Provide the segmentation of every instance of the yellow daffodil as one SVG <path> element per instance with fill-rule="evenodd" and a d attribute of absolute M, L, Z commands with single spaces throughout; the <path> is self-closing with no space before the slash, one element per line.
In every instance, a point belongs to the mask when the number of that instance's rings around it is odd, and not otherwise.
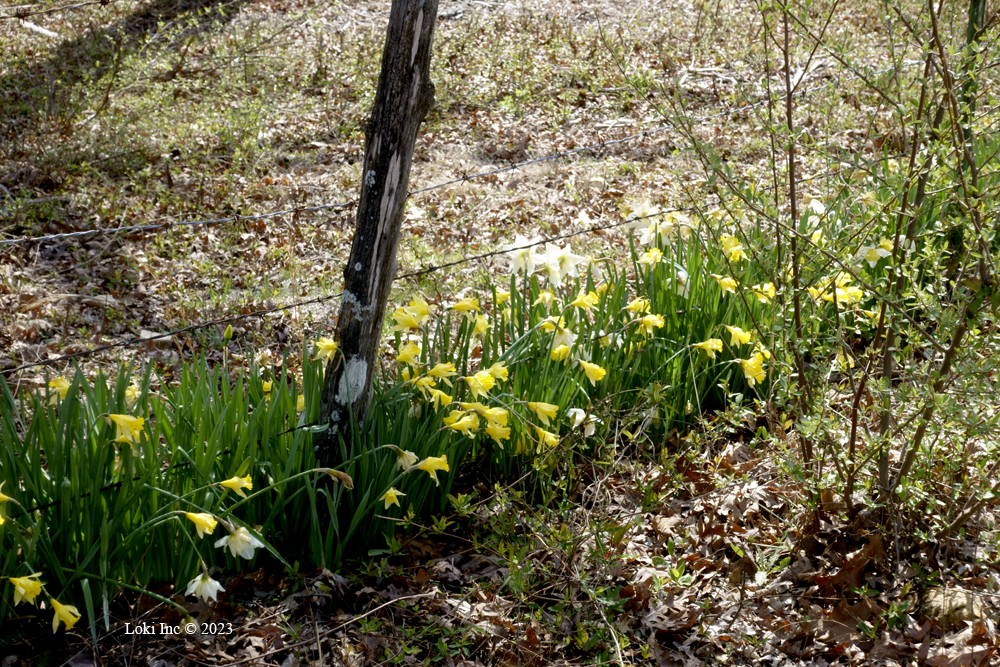
<path fill-rule="evenodd" d="M 541 321 L 539 325 L 542 330 L 546 332 L 552 332 L 559 328 L 564 328 L 566 323 L 564 317 L 549 316 Z"/>
<path fill-rule="evenodd" d="M 127 443 L 134 445 L 141 437 L 144 419 L 140 417 L 134 417 L 129 415 L 113 414 L 109 414 L 108 417 L 116 426 L 116 435 L 115 442 Z"/>
<path fill-rule="evenodd" d="M 763 367 L 763 358 L 761 354 L 755 352 L 750 359 L 745 360 L 741 359 L 740 362 L 749 385 L 752 387 L 758 382 L 763 382 L 766 376 Z"/>
<path fill-rule="evenodd" d="M 402 331 L 416 329 L 420 327 L 421 322 L 416 314 L 404 308 L 399 308 L 395 310 L 392 316 L 395 322 L 394 326 L 390 329 L 393 331 Z"/>
<path fill-rule="evenodd" d="M 724 253 L 728 256 L 729 261 L 735 263 L 747 258 L 743 247 L 737 239 L 730 235 L 721 235 L 721 241 Z"/>
<path fill-rule="evenodd" d="M 468 376 L 464 378 L 471 392 L 475 398 L 486 396 L 490 390 L 495 386 L 495 378 L 487 371 L 479 371 L 472 376 Z"/>
<path fill-rule="evenodd" d="M 440 457 L 429 457 L 419 463 L 417 468 L 428 473 L 439 487 L 439 482 L 437 476 L 437 471 L 443 471 L 448 472 L 450 469 L 447 460 L 447 454 Z"/>
<path fill-rule="evenodd" d="M 727 325 L 723 325 L 731 335 L 731 345 L 735 346 L 748 343 L 752 338 L 752 332 L 747 332 L 738 327 L 732 327 Z"/>
<path fill-rule="evenodd" d="M 272 381 L 263 381 L 262 384 L 262 389 L 265 396 L 269 396 L 272 389 L 273 383 Z"/>
<path fill-rule="evenodd" d="M 248 475 L 242 478 L 236 477 L 231 478 L 220 483 L 220 486 L 233 490 L 242 498 L 246 498 L 243 488 L 252 490 L 253 486 L 251 476 Z"/>
<path fill-rule="evenodd" d="M 315 361 L 321 360 L 328 361 L 334 357 L 338 349 L 338 343 L 331 338 L 321 337 L 315 344 L 315 355 L 313 359 Z"/>
<path fill-rule="evenodd" d="M 444 380 L 450 387 L 450 382 L 446 379 L 457 374 L 455 364 L 450 362 L 437 364 L 427 372 L 427 375 L 439 379 Z"/>
<path fill-rule="evenodd" d="M 839 366 L 844 370 L 855 367 L 855 363 L 852 354 L 846 354 L 842 346 L 838 351 L 836 360 Z"/>
<path fill-rule="evenodd" d="M 511 430 L 509 427 L 505 427 L 499 424 L 489 422 L 484 432 L 500 445 L 502 447 L 503 445 L 501 441 L 509 439 Z"/>
<path fill-rule="evenodd" d="M 559 439 L 557 435 L 538 427 L 535 427 L 536 432 L 540 442 L 549 447 L 554 447 L 558 445 Z"/>
<path fill-rule="evenodd" d="M 218 523 L 212 514 L 204 513 L 196 513 L 186 512 L 185 516 L 194 523 L 199 537 L 200 538 L 207 534 L 212 534 Z"/>
<path fill-rule="evenodd" d="M 487 369 L 485 370 L 498 381 L 506 381 L 509 376 L 509 372 L 504 363 L 502 362 L 496 362 Z"/>
<path fill-rule="evenodd" d="M 479 427 L 479 419 L 477 415 L 463 412 L 458 410 L 453 410 L 450 415 L 443 420 L 445 426 L 466 436 L 472 438 L 474 433 Z"/>
<path fill-rule="evenodd" d="M 3 493 L 2 492 L 3 485 L 7 482 L 3 481 L 5 482 L 0 482 L 0 503 L 9 501 L 11 498 Z"/>
<path fill-rule="evenodd" d="M 453 400 L 451 396 L 442 391 L 435 388 L 430 388 L 428 393 L 427 400 L 431 401 L 436 409 L 450 404 Z"/>
<path fill-rule="evenodd" d="M 296 401 L 296 412 L 300 412 L 304 411 L 305 407 L 305 396 L 302 394 L 298 394 Z"/>
<path fill-rule="evenodd" d="M 596 382 L 604 378 L 606 374 L 606 370 L 595 364 L 583 360 L 579 360 L 580 365 L 584 371 L 587 377 L 591 382 L 592 385 L 596 385 Z"/>
<path fill-rule="evenodd" d="M 762 354 L 765 359 L 770 360 L 771 356 L 769 350 L 765 347 L 758 341 L 754 343 L 755 350 L 761 354 Z"/>
<path fill-rule="evenodd" d="M 543 424 L 546 426 L 550 425 L 550 419 L 555 419 L 559 409 L 559 406 L 542 402 L 528 402 L 527 407 L 536 413 Z"/>
<path fill-rule="evenodd" d="M 532 305 L 543 305 L 550 308 L 555 302 L 555 296 L 553 292 L 546 289 L 541 289 L 538 296 Z"/>
<path fill-rule="evenodd" d="M 479 311 L 480 307 L 478 298 L 472 297 L 465 297 L 450 306 L 451 309 L 464 314 L 468 314 L 474 311 Z"/>
<path fill-rule="evenodd" d="M 587 310 L 591 309 L 599 303 L 600 297 L 594 292 L 592 291 L 588 293 L 580 293 L 575 300 L 570 303 L 571 306 Z"/>
<path fill-rule="evenodd" d="M 608 290 L 608 289 L 612 287 L 610 283 L 603 283 L 596 286 L 595 290 L 598 296 L 603 296 Z"/>
<path fill-rule="evenodd" d="M 416 316 L 418 320 L 421 324 L 429 318 L 431 314 L 430 307 L 424 299 L 420 297 L 416 297 L 409 302 L 407 309 Z"/>
<path fill-rule="evenodd" d="M 817 230 L 812 233 L 810 238 L 811 242 L 818 248 L 823 248 L 826 244 L 826 240 L 821 230 Z"/>
<path fill-rule="evenodd" d="M 507 302 L 511 294 L 509 291 L 498 289 L 496 293 L 495 305 L 501 305 Z"/>
<path fill-rule="evenodd" d="M 64 623 L 67 631 L 71 630 L 75 623 L 82 617 L 76 607 L 71 605 L 63 605 L 51 597 L 49 601 L 54 611 L 53 626 L 53 633 L 57 632 L 60 622 Z"/>
<path fill-rule="evenodd" d="M 717 282 L 722 291 L 723 295 L 727 293 L 734 293 L 739 284 L 735 278 L 728 276 L 723 276 L 716 274 L 710 274 Z"/>
<path fill-rule="evenodd" d="M 43 583 L 37 580 L 41 575 L 41 573 L 34 573 L 25 577 L 10 577 L 9 580 L 14 587 L 14 605 L 20 604 L 21 600 L 34 605 L 36 596 L 41 593 Z"/>
<path fill-rule="evenodd" d="M 626 310 L 636 314 L 650 311 L 650 303 L 648 299 L 640 297 L 632 301 L 626 306 Z"/>
<path fill-rule="evenodd" d="M 878 206 L 879 202 L 872 192 L 865 192 L 858 196 L 857 200 L 866 206 L 870 208 Z"/>
<path fill-rule="evenodd" d="M 390 488 L 378 499 L 385 501 L 384 509 L 388 509 L 392 505 L 400 506 L 398 498 L 407 495 L 390 486 Z"/>
<path fill-rule="evenodd" d="M 565 361 L 569 358 L 570 352 L 570 348 L 564 344 L 563 345 L 555 346 L 551 351 L 551 359 L 554 361 Z"/>
<path fill-rule="evenodd" d="M 641 328 L 640 331 L 643 335 L 648 336 L 652 335 L 654 332 L 654 328 L 662 328 L 665 324 L 663 317 L 657 314 L 651 314 L 643 317 L 638 320 Z"/>
<path fill-rule="evenodd" d="M 135 405 L 135 404 L 139 399 L 141 392 L 140 388 L 136 384 L 131 384 L 126 388 L 125 393 L 126 405 L 130 408 Z"/>
<path fill-rule="evenodd" d="M 638 260 L 639 264 L 655 265 L 663 261 L 663 252 L 657 248 L 652 248 L 643 252 Z"/>
<path fill-rule="evenodd" d="M 474 335 L 481 335 L 487 332 L 489 328 L 489 323 L 488 319 L 484 316 L 481 315 L 476 318 L 474 327 L 473 332 Z"/>
<path fill-rule="evenodd" d="M 48 387 L 53 390 L 50 400 L 50 404 L 55 404 L 57 401 L 65 399 L 71 386 L 71 383 L 67 381 L 64 377 L 60 376 L 55 378 L 48 383 Z"/>
<path fill-rule="evenodd" d="M 397 362 L 411 364 L 415 363 L 419 358 L 421 352 L 420 348 L 416 343 L 408 342 L 400 347 L 397 353 Z"/>
<path fill-rule="evenodd" d="M 770 300 L 774 298 L 776 294 L 775 286 L 769 282 L 764 284 L 752 286 L 750 289 L 757 297 L 760 302 L 765 304 L 770 303 Z"/>
<path fill-rule="evenodd" d="M 721 339 L 712 338 L 700 343 L 694 343 L 693 346 L 703 350 L 707 355 L 711 359 L 716 359 L 716 352 L 721 352 L 723 348 L 723 342 Z"/>

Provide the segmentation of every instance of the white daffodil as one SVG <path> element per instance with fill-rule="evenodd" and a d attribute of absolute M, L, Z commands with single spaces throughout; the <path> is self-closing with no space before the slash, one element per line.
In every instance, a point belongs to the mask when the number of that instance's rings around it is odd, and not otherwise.
<path fill-rule="evenodd" d="M 531 275 L 535 270 L 535 266 L 541 259 L 533 253 L 536 245 L 540 243 L 540 238 L 536 236 L 531 239 L 527 238 L 521 234 L 517 234 L 513 243 L 503 247 L 509 259 L 509 272 L 513 274 L 524 271 L 526 275 Z"/>
<path fill-rule="evenodd" d="M 567 410 L 567 414 L 573 421 L 572 428 L 578 428 L 583 424 L 585 437 L 589 437 L 593 435 L 597 424 L 603 422 L 592 415 L 588 415 L 584 410 L 577 408 L 572 408 Z"/>
<path fill-rule="evenodd" d="M 194 595 L 204 602 L 206 602 L 210 599 L 217 602 L 217 594 L 224 591 L 224 587 L 217 581 L 213 579 L 206 574 L 202 574 L 189 582 L 184 595 Z"/>
<path fill-rule="evenodd" d="M 254 555 L 254 549 L 266 546 L 250 534 L 247 528 L 241 526 L 227 536 L 222 538 L 215 543 L 215 547 L 224 547 L 228 546 L 233 556 L 236 557 L 241 556 L 248 560 L 252 559 Z"/>

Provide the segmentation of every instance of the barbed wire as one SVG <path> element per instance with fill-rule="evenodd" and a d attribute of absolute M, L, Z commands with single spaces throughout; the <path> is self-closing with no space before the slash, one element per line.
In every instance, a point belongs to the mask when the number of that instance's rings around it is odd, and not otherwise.
<path fill-rule="evenodd" d="M 28 7 L 38 6 L 39 3 L 18 6 L 6 7 L 0 7 L 0 12 L 13 12 L 6 14 L 0 14 L 0 20 L 23 19 L 35 16 L 78 9 L 84 7 L 94 5 L 107 5 L 112 4 L 115 0 L 88 0 L 78 3 L 40 10 L 29 10 Z"/>
<path fill-rule="evenodd" d="M 247 216 L 236 214 L 228 217 L 202 220 L 157 223 L 86 230 L 33 237 L 29 236 L 0 240 L 0 246 L 32 242 L 38 242 L 103 234 L 115 234 L 142 231 L 150 231 L 172 227 L 213 225 L 233 222 L 262 220 L 280 216 L 343 208 L 357 204 L 357 199 L 341 203 L 291 208 L 273 212 Z M 443 182 L 410 191 L 408 197 L 457 184 L 488 177 L 540 163 L 550 161 L 612 146 L 659 133 L 677 127 L 672 122 L 626 136 L 563 151 L 470 175 L 465 175 Z M 863 75 L 855 75 L 846 79 L 835 80 L 794 93 L 792 97 L 803 96 L 831 86 L 886 73 L 919 64 L 923 61 L 911 60 L 902 63 L 899 67 L 893 66 Z M 747 111 L 785 99 L 784 95 L 772 99 L 764 99 L 732 109 L 692 119 L 691 123 L 698 124 Z"/>
<path fill-rule="evenodd" d="M 13 374 L 31 368 L 50 365 L 118 348 L 142 344 L 209 327 L 225 325 L 251 318 L 338 299 L 343 292 L 338 293 L 259 310 L 191 325 L 183 328 L 151 336 L 134 338 L 103 345 L 94 348 L 21 365 L 11 369 L 0 370 L 3 375 Z M 395 276 L 392 282 L 424 275 L 479 260 L 532 248 L 557 241 L 565 240 L 586 234 L 604 231 L 628 225 L 647 219 L 674 213 L 685 213 L 698 211 L 698 207 L 690 206 L 660 210 L 641 216 L 630 216 L 623 220 L 601 225 L 592 225 L 584 229 L 544 238 L 521 246 L 507 247 L 412 271 Z M 843 174 L 844 167 L 796 180 L 799 184 Z M 854 166 L 866 167 L 888 160 L 902 158 L 903 154 L 880 157 Z M 773 189 L 773 185 L 760 191 Z"/>

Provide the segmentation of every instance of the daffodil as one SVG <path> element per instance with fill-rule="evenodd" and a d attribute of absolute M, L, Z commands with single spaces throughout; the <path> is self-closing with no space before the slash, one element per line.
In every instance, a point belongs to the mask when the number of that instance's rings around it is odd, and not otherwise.
<path fill-rule="evenodd" d="M 116 426 L 116 435 L 115 442 L 126 443 L 133 445 L 140 439 L 144 422 L 144 418 L 127 415 L 115 414 L 109 414 L 108 417 Z"/>
<path fill-rule="evenodd" d="M 427 302 L 422 298 L 418 296 L 411 300 L 407 306 L 407 310 L 414 314 L 421 324 L 429 318 L 431 314 L 430 308 Z"/>
<path fill-rule="evenodd" d="M 647 336 L 654 334 L 654 328 L 662 328 L 665 324 L 663 317 L 657 314 L 651 314 L 642 317 L 638 321 L 640 325 L 640 332 Z"/>
<path fill-rule="evenodd" d="M 723 325 L 731 335 L 731 345 L 735 346 L 748 343 L 752 338 L 752 332 L 747 332 L 738 327 L 732 327 L 727 325 Z"/>
<path fill-rule="evenodd" d="M 252 490 L 253 486 L 251 476 L 247 475 L 244 477 L 234 477 L 220 483 L 220 486 L 233 490 L 242 498 L 246 498 L 243 488 Z"/>
<path fill-rule="evenodd" d="M 5 480 L 4 482 L 0 482 L 0 503 L 6 502 L 11 500 L 11 498 L 3 493 L 2 492 L 3 485 L 7 482 Z"/>
<path fill-rule="evenodd" d="M 186 596 L 194 595 L 205 603 L 209 600 L 217 601 L 217 594 L 224 591 L 224 587 L 220 583 L 209 576 L 203 573 L 189 582 L 185 591 Z"/>
<path fill-rule="evenodd" d="M 867 261 L 870 267 L 874 268 L 880 259 L 890 256 L 892 253 L 892 247 L 890 242 L 889 249 L 887 249 L 881 245 L 873 246 L 864 246 L 860 249 L 858 254 L 866 261 Z"/>
<path fill-rule="evenodd" d="M 844 348 L 842 346 L 838 351 L 837 357 L 836 359 L 838 364 L 842 369 L 847 370 L 855 367 L 855 363 L 852 354 L 845 354 Z"/>
<path fill-rule="evenodd" d="M 414 313 L 404 308 L 399 308 L 394 311 L 392 316 L 395 323 L 391 330 L 394 331 L 402 331 L 415 329 L 419 328 L 421 323 L 419 317 Z"/>
<path fill-rule="evenodd" d="M 752 286 L 750 289 L 757 297 L 760 302 L 765 304 L 770 303 L 770 300 L 774 298 L 776 294 L 775 286 L 769 282 L 764 284 Z"/>
<path fill-rule="evenodd" d="M 254 555 L 254 549 L 266 546 L 251 534 L 246 527 L 241 526 L 227 536 L 222 538 L 215 543 L 216 547 L 228 547 L 234 558 L 240 556 L 250 561 Z"/>
<path fill-rule="evenodd" d="M 763 367 L 763 356 L 759 353 L 755 352 L 750 359 L 744 360 L 739 360 L 744 372 L 746 379 L 752 388 L 758 382 L 763 382 L 766 376 Z"/>
<path fill-rule="evenodd" d="M 511 294 L 509 291 L 498 289 L 496 291 L 495 305 L 501 305 L 507 302 Z"/>
<path fill-rule="evenodd" d="M 273 383 L 272 381 L 262 381 L 262 390 L 266 397 L 268 397 L 272 389 Z"/>
<path fill-rule="evenodd" d="M 539 427 L 534 427 L 541 444 L 545 445 L 549 447 L 554 447 L 558 445 L 559 439 L 557 435 L 550 432 Z"/>
<path fill-rule="evenodd" d="M 75 623 L 82 617 L 76 607 L 71 605 L 63 605 L 51 597 L 49 601 L 54 611 L 53 626 L 53 633 L 57 632 L 60 622 L 64 623 L 67 631 L 71 630 Z"/>
<path fill-rule="evenodd" d="M 398 498 L 407 495 L 390 486 L 390 488 L 378 499 L 384 501 L 384 509 L 388 509 L 392 505 L 400 506 Z"/>
<path fill-rule="evenodd" d="M 313 360 L 316 361 L 321 360 L 328 361 L 334 357 L 338 349 L 338 343 L 333 339 L 326 337 L 321 337 L 315 344 L 315 354 Z"/>
<path fill-rule="evenodd" d="M 14 605 L 20 604 L 21 600 L 34 605 L 36 596 L 41 593 L 43 584 L 38 579 L 42 573 L 34 573 L 24 577 L 10 577 L 9 580 L 14 587 Z"/>
<path fill-rule="evenodd" d="M 480 307 L 478 298 L 472 297 L 465 297 L 450 306 L 450 309 L 467 315 L 472 312 L 480 310 Z"/>
<path fill-rule="evenodd" d="M 439 457 L 429 457 L 419 463 L 417 468 L 428 473 L 439 487 L 439 482 L 437 478 L 437 471 L 443 471 L 448 472 L 450 469 L 447 460 L 447 455 L 443 455 Z"/>
<path fill-rule="evenodd" d="M 631 229 L 642 229 L 654 224 L 658 221 L 661 214 L 660 209 L 648 201 L 645 201 L 634 205 L 629 205 L 630 211 L 625 219 L 628 223 L 626 226 Z"/>
<path fill-rule="evenodd" d="M 724 253 L 728 256 L 729 261 L 735 263 L 747 258 L 743 247 L 740 243 L 738 239 L 730 235 L 721 235 L 721 241 Z"/>
<path fill-rule="evenodd" d="M 487 371 L 480 371 L 471 376 L 467 376 L 464 378 L 474 398 L 483 397 L 487 395 L 490 390 L 495 386 L 495 378 Z"/>
<path fill-rule="evenodd" d="M 596 382 L 604 378 L 606 374 L 606 370 L 595 364 L 582 360 L 578 360 L 587 377 L 590 381 L 592 385 L 596 385 Z"/>
<path fill-rule="evenodd" d="M 455 409 L 450 415 L 443 420 L 446 427 L 463 434 L 472 439 L 474 433 L 479 427 L 479 419 L 477 415 L 463 412 Z"/>
<path fill-rule="evenodd" d="M 599 303 L 600 297 L 594 292 L 592 291 L 588 293 L 581 292 L 574 301 L 570 302 L 570 306 L 577 307 L 586 310 L 591 309 Z"/>
<path fill-rule="evenodd" d="M 436 409 L 450 404 L 453 400 L 451 396 L 442 391 L 435 388 L 430 388 L 427 398 L 432 403 Z"/>
<path fill-rule="evenodd" d="M 550 425 L 550 419 L 555 419 L 559 409 L 558 405 L 551 404 L 543 402 L 528 402 L 527 405 L 529 409 L 535 412 L 543 424 L 546 426 Z"/>
<path fill-rule="evenodd" d="M 450 386 L 450 383 L 447 378 L 457 375 L 457 372 L 455 364 L 450 362 L 437 364 L 426 373 L 428 375 L 434 378 L 440 379 Z"/>
<path fill-rule="evenodd" d="M 723 342 L 721 339 L 711 338 L 707 340 L 699 343 L 694 343 L 693 346 L 703 350 L 707 355 L 711 359 L 716 359 L 716 352 L 721 352 L 723 348 Z"/>
<path fill-rule="evenodd" d="M 630 302 L 625 309 L 636 314 L 650 311 L 650 302 L 648 299 L 640 297 Z"/>
<path fill-rule="evenodd" d="M 414 452 L 401 450 L 400 448 L 393 446 L 389 446 L 397 452 L 397 459 L 396 470 L 407 470 L 415 464 L 418 458 Z"/>
<path fill-rule="evenodd" d="M 529 239 L 520 234 L 517 234 L 513 243 L 503 247 L 509 259 L 509 273 L 514 274 L 523 271 L 527 276 L 534 272 L 536 263 L 541 259 L 534 254 L 534 248 L 541 243 L 541 239 L 537 236 Z"/>
<path fill-rule="evenodd" d="M 812 233 L 810 238 L 811 242 L 818 248 L 822 248 L 825 246 L 826 242 L 825 238 L 821 230 L 817 230 Z"/>
<path fill-rule="evenodd" d="M 550 308 L 555 302 L 555 296 L 553 292 L 546 289 L 541 289 L 538 296 L 532 305 L 543 305 Z"/>
<path fill-rule="evenodd" d="M 208 513 L 197 513 L 185 512 L 185 516 L 195 524 L 199 539 L 206 534 L 212 534 L 218 523 L 214 516 Z"/>
<path fill-rule="evenodd" d="M 551 351 L 551 359 L 558 362 L 568 360 L 570 353 L 570 348 L 564 344 L 565 345 L 554 346 Z"/>
<path fill-rule="evenodd" d="M 553 244 L 545 243 L 545 253 L 540 257 L 542 270 L 547 275 L 550 285 L 556 288 L 560 288 L 562 279 L 568 276 L 579 277 L 579 265 L 588 259 L 583 256 L 577 255 L 571 252 L 568 246 L 562 249 Z"/>
<path fill-rule="evenodd" d="M 54 404 L 59 400 L 65 400 L 71 385 L 64 377 L 60 376 L 55 378 L 48 383 L 48 387 L 54 390 L 51 396 L 50 403 Z"/>
<path fill-rule="evenodd" d="M 638 263 L 653 266 L 663 261 L 663 252 L 657 248 L 652 248 L 643 252 L 638 260 Z"/>
<path fill-rule="evenodd" d="M 140 397 L 141 390 L 136 384 L 130 384 L 125 391 L 126 404 L 129 408 L 133 407 Z"/>
<path fill-rule="evenodd" d="M 511 429 L 496 423 L 489 422 L 484 432 L 494 440 L 498 445 L 503 446 L 502 440 L 506 440 L 510 438 Z"/>
<path fill-rule="evenodd" d="M 584 428 L 584 436 L 589 437 L 593 435 L 597 426 L 595 425 L 603 422 L 592 415 L 588 415 L 584 410 L 577 408 L 572 408 L 567 410 L 567 414 L 572 420 L 572 428 L 576 429 L 582 425 Z"/>
<path fill-rule="evenodd" d="M 857 201 L 861 203 L 870 208 L 874 207 L 879 206 L 879 202 L 872 192 L 865 192 L 857 197 Z"/>
<path fill-rule="evenodd" d="M 509 376 L 509 372 L 504 363 L 502 362 L 496 362 L 486 369 L 488 373 L 494 377 L 498 381 L 506 381 Z"/>
<path fill-rule="evenodd" d="M 596 286 L 595 290 L 598 296 L 603 296 L 608 290 L 612 286 L 606 282 Z"/>
<path fill-rule="evenodd" d="M 301 412 L 305 410 L 306 403 L 305 402 L 305 396 L 302 394 L 298 394 L 296 401 L 296 411 Z"/>
<path fill-rule="evenodd" d="M 413 364 L 418 360 L 421 352 L 420 347 L 415 343 L 409 342 L 402 345 L 398 350 L 396 360 L 399 363 Z"/>
<path fill-rule="evenodd" d="M 488 331 L 489 327 L 489 323 L 488 319 L 484 316 L 480 315 L 476 319 L 473 330 L 473 335 L 480 335 L 484 334 Z"/>

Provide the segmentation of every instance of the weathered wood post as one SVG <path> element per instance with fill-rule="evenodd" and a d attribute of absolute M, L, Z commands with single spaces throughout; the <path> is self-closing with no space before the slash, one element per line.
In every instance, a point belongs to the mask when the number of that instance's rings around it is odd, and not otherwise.
<path fill-rule="evenodd" d="M 397 246 L 415 141 L 419 126 L 433 103 L 434 88 L 429 78 L 432 38 L 437 16 L 438 0 L 393 0 L 374 105 L 366 131 L 365 151 L 361 191 L 351 252 L 344 274 L 344 285 L 336 334 L 341 353 L 328 362 L 320 404 L 320 418 L 328 420 L 328 428 L 315 438 L 317 460 L 321 465 L 333 467 L 340 463 L 339 432 L 348 440 L 351 416 L 361 425 L 371 399 L 376 357 L 389 293 L 396 271 Z"/>

